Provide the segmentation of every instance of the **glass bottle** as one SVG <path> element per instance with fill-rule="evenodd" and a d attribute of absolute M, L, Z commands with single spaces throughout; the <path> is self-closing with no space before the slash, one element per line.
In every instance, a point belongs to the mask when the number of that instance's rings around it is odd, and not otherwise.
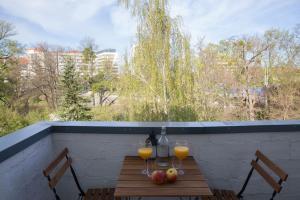
<path fill-rule="evenodd" d="M 165 167 L 169 165 L 169 143 L 168 139 L 166 135 L 166 127 L 162 127 L 161 132 L 160 139 L 159 137 L 157 148 L 157 164 L 162 167 Z"/>

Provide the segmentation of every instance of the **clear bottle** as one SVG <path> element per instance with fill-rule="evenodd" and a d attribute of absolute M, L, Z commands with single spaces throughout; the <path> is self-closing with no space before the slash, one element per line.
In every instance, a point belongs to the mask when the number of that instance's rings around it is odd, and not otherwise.
<path fill-rule="evenodd" d="M 165 167 L 169 165 L 169 159 L 168 161 L 169 155 L 169 143 L 168 139 L 166 135 L 166 127 L 162 127 L 161 131 L 161 135 L 158 141 L 157 150 L 157 164 L 160 166 Z"/>

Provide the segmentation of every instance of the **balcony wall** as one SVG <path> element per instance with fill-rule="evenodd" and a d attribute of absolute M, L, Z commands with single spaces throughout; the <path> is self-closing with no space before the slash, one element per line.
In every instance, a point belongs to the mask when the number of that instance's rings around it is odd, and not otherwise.
<path fill-rule="evenodd" d="M 48 199 L 54 199 L 53 195 L 48 186 L 45 178 L 43 177 L 42 170 L 54 156 L 52 141 L 52 136 L 49 135 L 45 137 L 21 151 L 17 153 L 13 156 L 5 160 L 0 163 L 0 199 L 6 200 L 33 199 L 37 200 Z"/>
<path fill-rule="evenodd" d="M 42 170 L 64 147 L 68 147 L 80 182 L 83 188 L 115 186 L 120 169 L 122 160 L 125 155 L 135 155 L 134 145 L 140 140 L 146 138 L 151 131 L 158 133 L 160 125 L 168 125 L 168 136 L 171 141 L 178 139 L 187 139 L 191 145 L 192 152 L 200 166 L 211 187 L 232 189 L 238 192 L 250 169 L 250 162 L 254 157 L 255 150 L 259 149 L 289 174 L 288 180 L 278 198 L 286 200 L 300 199 L 300 132 L 300 121 L 291 122 L 260 122 L 250 123 L 246 122 L 224 123 L 105 123 L 67 123 L 45 124 L 46 128 L 50 127 L 49 132 L 44 133 L 43 137 L 37 137 L 39 133 L 28 136 L 31 140 L 21 138 L 14 148 L 0 148 L 0 191 L 3 199 L 17 199 L 21 196 L 25 199 L 53 199 L 53 195 L 47 185 L 47 181 L 42 174 Z M 255 172 L 245 192 L 246 199 L 269 199 L 272 189 Z M 77 190 L 69 172 L 62 179 L 57 188 L 63 199 L 69 199 L 76 198 Z M 10 137 L 23 135 L 25 130 L 21 130 Z M 26 145 L 18 146 L 25 141 Z M 30 131 L 30 126 L 25 131 Z"/>

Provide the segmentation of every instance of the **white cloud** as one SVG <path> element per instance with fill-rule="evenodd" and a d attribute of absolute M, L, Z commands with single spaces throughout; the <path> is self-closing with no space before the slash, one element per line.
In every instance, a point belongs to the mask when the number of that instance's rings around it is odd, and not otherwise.
<path fill-rule="evenodd" d="M 133 18 L 130 12 L 126 9 L 124 7 L 118 6 L 119 7 L 114 7 L 110 13 L 111 20 L 114 28 L 114 31 L 119 35 L 123 37 L 130 37 L 134 35 L 136 31 L 136 22 L 135 18 Z"/>
<path fill-rule="evenodd" d="M 72 34 L 73 31 L 80 29 L 81 25 L 85 23 L 99 11 L 100 9 L 105 7 L 114 3 L 114 1 L 110 0 L 1 0 L 0 5 L 11 14 L 18 17 L 26 19 L 43 27 L 46 31 L 57 34 L 63 34 L 67 33 Z"/>
<path fill-rule="evenodd" d="M 116 0 L 0 0 L 0 7 L 7 13 L 15 24 L 19 33 L 20 42 L 27 43 L 34 43 L 42 40 L 44 41 L 67 45 L 76 46 L 83 37 L 89 36 L 94 38 L 101 48 L 106 47 L 123 49 L 129 47 L 135 35 L 136 29 L 136 22 L 128 10 L 117 5 Z M 299 12 L 295 14 L 289 11 L 295 7 L 300 9 L 299 0 L 266 0 L 262 1 L 250 0 L 170 0 L 170 14 L 174 17 L 178 15 L 182 16 L 185 31 L 191 34 L 193 44 L 195 44 L 198 38 L 205 36 L 207 42 L 216 42 L 222 39 L 235 35 L 259 33 L 270 27 L 278 27 L 285 28 L 289 26 L 299 19 Z"/>
<path fill-rule="evenodd" d="M 118 5 L 116 0 L 0 0 L 0 6 L 4 11 L 10 15 L 10 18 L 17 28 L 18 34 L 15 38 L 26 44 L 33 44 L 40 41 L 75 47 L 77 47 L 81 39 L 87 36 L 94 38 L 99 45 L 100 48 L 115 48 L 123 50 L 124 48 L 129 47 L 132 40 L 135 34 L 136 26 L 135 20 L 131 16 L 130 12 L 125 8 Z"/>
<path fill-rule="evenodd" d="M 215 0 L 173 0 L 170 4 L 170 12 L 173 17 L 180 15 L 182 16 L 185 30 L 192 35 L 192 40 L 195 44 L 197 38 L 205 36 L 206 42 L 217 42 L 218 40 L 227 38 L 233 35 L 249 34 L 260 33 L 264 31 L 264 30 L 278 24 L 280 26 L 279 22 L 276 24 L 276 21 L 272 21 L 272 17 L 278 14 L 278 12 L 284 12 L 285 6 L 296 4 L 297 6 L 297 0 L 289 0 L 285 1 L 279 0 L 266 0 L 262 1 L 252 0 L 221 0 L 223 1 Z M 263 22 L 267 17 L 269 19 L 267 24 Z"/>

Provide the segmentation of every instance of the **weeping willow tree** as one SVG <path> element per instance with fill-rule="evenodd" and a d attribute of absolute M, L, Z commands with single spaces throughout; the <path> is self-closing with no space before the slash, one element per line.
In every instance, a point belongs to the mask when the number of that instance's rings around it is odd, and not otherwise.
<path fill-rule="evenodd" d="M 122 82 L 122 93 L 126 98 L 128 102 L 127 110 L 129 115 L 129 120 L 148 120 L 152 121 L 169 120 L 184 121 L 197 119 L 193 106 L 194 97 L 193 92 L 193 86 L 194 80 L 190 45 L 189 38 L 181 30 L 179 18 L 171 18 L 169 14 L 167 0 L 142 0 L 138 1 L 122 0 L 119 3 L 126 6 L 136 18 L 138 23 L 136 37 L 136 44 L 133 49 L 131 55 L 125 62 L 125 67 L 123 75 L 121 78 Z"/>

